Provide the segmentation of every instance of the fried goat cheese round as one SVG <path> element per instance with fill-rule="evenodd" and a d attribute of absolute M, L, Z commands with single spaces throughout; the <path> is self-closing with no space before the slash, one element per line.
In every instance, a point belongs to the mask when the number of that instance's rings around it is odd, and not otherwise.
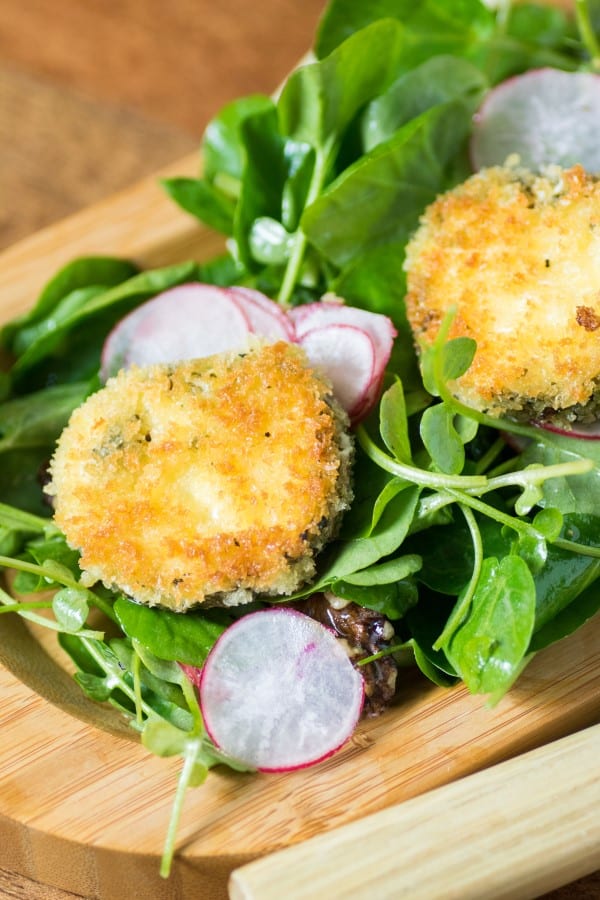
<path fill-rule="evenodd" d="M 183 611 L 201 602 L 239 604 L 259 595 L 288 595 L 315 574 L 314 556 L 335 534 L 342 514 L 351 501 L 350 475 L 352 452 L 347 416 L 332 397 L 331 385 L 309 367 L 302 350 L 283 342 L 172 365 L 159 365 L 123 370 L 75 411 L 59 440 L 51 465 L 50 494 L 54 495 L 55 519 L 70 545 L 80 551 L 85 583 L 100 581 L 142 603 Z"/>
<path fill-rule="evenodd" d="M 496 167 L 478 172 L 461 185 L 439 197 L 425 213 L 407 249 L 407 313 L 418 346 L 430 346 L 438 333 L 441 322 L 452 307 L 456 310 L 449 337 L 468 336 L 478 343 L 474 361 L 467 373 L 450 386 L 455 396 L 467 405 L 495 416 L 506 414 L 525 420 L 551 417 L 564 423 L 595 420 L 600 413 L 600 181 L 576 166 L 566 171 L 555 166 L 538 175 L 512 167 Z"/>

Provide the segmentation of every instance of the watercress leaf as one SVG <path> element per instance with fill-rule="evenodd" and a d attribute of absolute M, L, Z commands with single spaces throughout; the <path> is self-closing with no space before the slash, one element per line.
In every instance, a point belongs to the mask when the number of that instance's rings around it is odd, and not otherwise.
<path fill-rule="evenodd" d="M 600 446 L 596 446 L 600 441 L 581 440 L 571 437 L 566 437 L 549 432 L 539 435 L 540 429 L 532 429 L 532 439 L 522 454 L 523 467 L 532 464 L 549 465 L 583 459 L 593 459 L 595 467 L 585 474 L 574 476 L 548 479 L 542 485 L 544 505 L 554 507 L 564 514 L 570 513 L 595 514 L 600 506 Z"/>
<path fill-rule="evenodd" d="M 370 526 L 368 535 L 372 534 L 376 528 L 388 504 L 402 491 L 410 487 L 410 482 L 398 477 L 392 477 L 387 482 L 377 496 L 372 508 Z"/>
<path fill-rule="evenodd" d="M 249 238 L 249 249 L 254 261 L 268 265 L 283 265 L 289 257 L 293 236 L 289 234 L 281 223 L 270 217 L 261 216 L 254 221 L 250 229 Z"/>
<path fill-rule="evenodd" d="M 394 78 L 396 67 L 404 46 L 403 26 L 391 19 L 373 23 L 352 36 L 322 61 L 303 66 L 292 73 L 285 85 L 278 103 L 278 109 L 282 132 L 295 140 L 306 142 L 319 149 L 328 148 L 327 157 L 358 112 L 368 102 L 383 91 Z"/>
<path fill-rule="evenodd" d="M 469 130 L 469 118 L 459 104 L 450 103 L 434 107 L 408 123 L 388 141 L 380 145 L 347 168 L 305 211 L 301 224 L 310 242 L 331 262 L 341 268 L 382 244 L 405 242 L 416 225 L 424 208 L 440 191 L 449 186 L 447 168 L 451 160 L 459 151 Z"/>
<path fill-rule="evenodd" d="M 535 573 L 536 593 L 536 610 L 535 631 L 543 629 L 568 606 L 600 576 L 600 562 L 599 558 L 577 553 L 549 544 L 544 565 Z M 600 517 L 593 515 L 566 515 L 564 521 L 563 536 L 573 535 L 578 542 L 588 546 L 598 546 L 598 536 L 600 532 Z"/>
<path fill-rule="evenodd" d="M 54 450 L 54 444 L 50 444 L 46 447 L 22 448 L 6 451 L 1 454 L 0 475 L 0 495 L 4 503 L 17 507 L 32 514 L 49 517 L 50 510 L 44 498 L 40 484 L 39 473 L 43 471 Z"/>
<path fill-rule="evenodd" d="M 159 658 L 152 653 L 138 640 L 134 638 L 133 645 L 135 651 L 142 661 L 145 667 L 151 675 L 163 682 L 180 686 L 186 677 L 181 667 L 178 662 Z"/>
<path fill-rule="evenodd" d="M 494 694 L 496 698 L 510 687 L 521 668 L 528 649 L 533 630 L 535 617 L 535 583 L 527 564 L 518 556 L 510 555 L 499 561 L 494 558 L 484 560 L 478 585 L 472 600 L 470 611 L 451 637 L 448 645 L 443 648 L 450 661 L 472 693 Z"/>
<path fill-rule="evenodd" d="M 283 186 L 281 201 L 281 221 L 289 233 L 297 229 L 308 195 L 314 170 L 316 156 L 314 148 L 309 143 L 287 139 L 285 142 L 284 151 L 288 172 L 288 176 Z"/>
<path fill-rule="evenodd" d="M 511 6 L 506 27 L 506 33 L 511 37 L 543 47 L 566 51 L 577 37 L 577 30 L 573 17 L 568 15 L 566 11 L 548 4 L 532 3 L 518 3 Z"/>
<path fill-rule="evenodd" d="M 464 468 L 465 460 L 464 444 L 454 424 L 454 412 L 443 403 L 438 403 L 427 408 L 422 415 L 420 425 L 420 433 L 422 441 L 431 457 L 433 463 L 438 470 L 447 474 L 460 474 Z"/>
<path fill-rule="evenodd" d="M 349 584 L 368 586 L 373 585 L 386 585 L 406 578 L 420 570 L 422 563 L 421 558 L 415 554 L 408 554 L 372 566 L 346 576 L 344 581 Z"/>
<path fill-rule="evenodd" d="M 473 339 L 466 337 L 457 337 L 446 342 L 441 349 L 442 359 L 442 376 L 445 381 L 455 380 L 465 374 L 472 362 L 476 351 L 476 343 Z"/>
<path fill-rule="evenodd" d="M 356 31 L 381 18 L 394 17 L 409 26 L 415 37 L 429 38 L 432 49 L 428 55 L 435 55 L 444 51 L 458 53 L 472 42 L 478 42 L 493 31 L 495 19 L 491 11 L 479 0 L 432 0 L 375 0 L 367 4 L 358 0 L 330 0 L 318 30 L 315 49 L 316 54 L 321 58 Z"/>
<path fill-rule="evenodd" d="M 463 444 L 469 443 L 476 438 L 479 428 L 479 423 L 472 417 L 459 414 L 454 416 L 454 426 Z"/>
<path fill-rule="evenodd" d="M 533 635 L 528 652 L 536 652 L 575 632 L 600 611 L 600 592 L 598 585 L 594 582 L 575 596 L 571 602 L 544 625 Z"/>
<path fill-rule="evenodd" d="M 403 618 L 408 610 L 417 603 L 418 596 L 417 586 L 411 580 L 403 580 L 386 584 L 366 586 L 356 585 L 343 580 L 333 582 L 331 589 L 337 596 L 378 612 L 393 621 Z"/>
<path fill-rule="evenodd" d="M 365 111 L 362 122 L 363 148 L 368 151 L 389 138 L 402 126 L 428 109 L 439 104 L 454 100 L 462 102 L 471 113 L 476 111 L 488 87 L 486 77 L 472 64 L 456 56 L 440 55 L 427 60 L 417 67 L 402 74 L 386 91 L 371 102 Z"/>
<path fill-rule="evenodd" d="M 55 592 L 52 602 L 52 607 L 56 620 L 64 631 L 75 633 L 85 625 L 89 611 L 87 591 L 67 587 Z"/>
<path fill-rule="evenodd" d="M 413 486 L 407 488 L 390 500 L 370 536 L 333 544 L 326 556 L 325 568 L 319 574 L 318 585 L 323 586 L 372 565 L 384 557 L 391 555 L 400 546 L 407 534 L 414 514 L 420 492 L 419 487 Z M 319 588 L 312 587 L 313 592 Z"/>
<path fill-rule="evenodd" d="M 387 447 L 396 458 L 403 463 L 410 464 L 412 459 L 404 393 L 401 381 L 397 379 L 393 385 L 382 395 L 379 409 L 381 437 Z"/>
<path fill-rule="evenodd" d="M 532 483 L 528 483 L 517 498 L 515 502 L 515 511 L 518 516 L 524 516 L 528 514 L 534 506 L 538 505 L 543 498 L 543 490 L 541 485 Z"/>
<path fill-rule="evenodd" d="M 72 411 L 83 402 L 89 390 L 89 384 L 85 382 L 77 382 L 72 384 L 51 386 L 23 397 L 11 399 L 0 405 L 0 452 L 10 449 L 19 449 L 35 447 L 47 447 L 57 438 L 66 424 Z"/>
<path fill-rule="evenodd" d="M 233 234 L 233 224 L 235 205 L 235 201 L 220 191 L 206 179 L 177 177 L 162 180 L 162 186 L 173 201 L 184 210 L 218 232 L 228 235 Z"/>
<path fill-rule="evenodd" d="M 73 634 L 62 632 L 58 634 L 58 641 L 63 650 L 65 651 L 80 671 L 102 678 L 105 674 L 104 672 L 81 639 Z"/>
<path fill-rule="evenodd" d="M 91 378 L 98 371 L 101 350 L 106 336 L 115 323 L 132 308 L 143 300 L 178 284 L 195 279 L 198 268 L 194 262 L 185 262 L 161 269 L 147 270 L 114 287 L 96 292 L 81 306 L 71 310 L 54 329 L 40 335 L 27 349 L 13 368 L 12 373 L 16 389 L 22 392 L 35 390 L 48 384 L 80 381 Z"/>
<path fill-rule="evenodd" d="M 138 270 L 135 264 L 129 261 L 108 257 L 84 257 L 72 261 L 59 270 L 45 286 L 35 304 L 28 312 L 6 324 L 0 333 L 0 344 L 16 354 L 22 353 L 27 344 L 20 337 L 21 329 L 48 317 L 63 298 L 73 292 L 91 285 L 103 285 L 107 288 L 119 284 L 135 275 Z"/>
<path fill-rule="evenodd" d="M 151 717 L 145 722 L 141 737 L 142 743 L 145 748 L 158 757 L 166 757 L 183 754 L 188 736 L 185 732 L 160 718 Z"/>
<path fill-rule="evenodd" d="M 230 177 L 229 184 L 233 186 L 242 180 L 245 162 L 244 146 L 241 140 L 241 126 L 248 117 L 269 110 L 273 107 L 273 100 L 265 95 L 255 94 L 231 102 L 225 106 L 206 128 L 202 142 L 202 154 L 205 177 L 212 183 L 219 176 L 225 174 Z M 219 186 L 223 187 L 223 182 L 219 180 Z"/>
<path fill-rule="evenodd" d="M 104 702 L 108 701 L 113 690 L 113 686 L 106 675 L 96 675 L 83 671 L 79 671 L 74 674 L 74 678 L 86 695 L 91 699 L 97 702 Z"/>
<path fill-rule="evenodd" d="M 533 525 L 536 530 L 543 534 L 546 539 L 551 542 L 557 539 L 562 532 L 565 518 L 559 510 L 551 507 L 547 507 L 538 511 L 533 521 Z"/>
<path fill-rule="evenodd" d="M 288 165 L 285 153 L 285 141 L 279 131 L 276 109 L 272 106 L 267 109 L 246 117 L 240 125 L 240 137 L 245 153 L 244 175 L 234 221 L 234 235 L 239 258 L 249 269 L 256 268 L 250 243 L 251 229 L 256 220 L 265 217 L 279 221 L 282 213 L 282 192 L 288 176 Z"/>
<path fill-rule="evenodd" d="M 440 687 L 448 687 L 452 685 L 456 682 L 456 676 L 449 675 L 442 669 L 435 665 L 415 639 L 411 639 L 408 643 L 412 650 L 414 655 L 414 660 L 417 666 L 422 673 L 430 681 Z"/>
<path fill-rule="evenodd" d="M 227 615 L 217 612 L 211 615 L 207 613 L 189 613 L 182 615 L 167 610 L 147 607 L 121 597 L 115 601 L 114 610 L 120 625 L 126 634 L 161 659 L 181 662 L 201 667 L 216 640 L 225 629 L 227 621 Z"/>

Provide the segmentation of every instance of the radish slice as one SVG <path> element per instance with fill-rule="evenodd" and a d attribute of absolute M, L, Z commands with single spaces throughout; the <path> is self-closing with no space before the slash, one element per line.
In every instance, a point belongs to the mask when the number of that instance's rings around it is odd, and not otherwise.
<path fill-rule="evenodd" d="M 119 323 L 109 336 L 103 352 L 102 372 L 107 376 L 114 373 L 123 366 L 175 362 L 186 359 L 198 358 L 245 346 L 251 329 L 244 312 L 224 288 L 200 284 L 186 284 L 165 291 L 145 303 Z"/>
<path fill-rule="evenodd" d="M 305 332 L 300 343 L 312 365 L 321 369 L 330 380 L 336 397 L 351 418 L 363 408 L 373 381 L 375 365 L 375 346 L 368 333 L 352 325 L 334 323 Z"/>
<path fill-rule="evenodd" d="M 294 610 L 282 607 L 267 609 L 244 616 L 228 628 L 213 647 L 202 670 L 199 693 L 202 712 L 208 733 L 217 747 L 236 760 L 264 772 L 284 771 L 308 766 L 327 758 L 343 745 L 353 732 L 361 712 L 364 696 L 363 679 L 352 665 L 340 642 L 320 623 Z"/>
<path fill-rule="evenodd" d="M 518 154 L 521 165 L 535 171 L 546 165 L 557 164 L 566 168 L 579 162 L 590 173 L 600 173 L 600 76 L 592 73 L 574 73 L 548 68 L 533 70 L 507 80 L 491 91 L 475 117 L 471 143 L 471 157 L 475 169 L 496 165 L 503 165 L 511 154 Z"/>
<path fill-rule="evenodd" d="M 294 328 L 291 321 L 278 303 L 257 291 L 250 289 L 236 286 L 229 289 L 229 293 L 241 307 L 249 322 L 252 331 L 256 334 L 275 340 L 284 340 L 292 343 L 295 338 Z"/>
<path fill-rule="evenodd" d="M 575 422 L 568 428 L 561 425 L 554 424 L 550 421 L 532 423 L 542 429 L 562 436 L 586 440 L 600 440 L 600 422 L 595 422 L 588 425 L 582 425 Z"/>
<path fill-rule="evenodd" d="M 132 336 L 146 313 L 145 303 L 121 319 L 111 331 L 104 343 L 101 354 L 100 375 L 102 382 L 106 382 L 108 378 L 114 375 L 125 366 Z"/>
<path fill-rule="evenodd" d="M 371 372 L 360 402 L 358 396 L 352 408 L 345 407 L 355 423 L 365 417 L 377 402 L 386 368 L 397 332 L 392 322 L 388 317 L 345 305 L 341 302 L 324 300 L 319 302 L 291 309 L 289 315 L 295 326 L 297 342 L 304 347 L 306 339 L 313 341 L 307 336 L 318 328 L 342 325 L 361 330 L 371 339 L 374 355 Z M 349 352 L 345 361 L 344 380 L 351 382 L 361 382 L 364 359 L 360 356 L 356 360 Z M 334 373 L 329 373 L 335 386 Z M 327 366 L 323 363 L 323 368 L 328 371 Z"/>

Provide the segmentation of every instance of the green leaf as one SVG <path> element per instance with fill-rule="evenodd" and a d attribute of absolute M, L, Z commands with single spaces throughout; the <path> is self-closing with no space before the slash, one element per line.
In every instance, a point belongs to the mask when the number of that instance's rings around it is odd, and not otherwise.
<path fill-rule="evenodd" d="M 370 536 L 347 541 L 334 546 L 326 555 L 325 568 L 319 574 L 318 583 L 309 590 L 313 592 L 334 581 L 344 579 L 351 574 L 366 568 L 396 551 L 406 537 L 414 515 L 420 492 L 419 487 L 413 486 L 407 488 L 390 500 Z"/>
<path fill-rule="evenodd" d="M 442 357 L 442 376 L 445 381 L 455 380 L 465 374 L 472 363 L 476 350 L 476 341 L 467 337 L 457 337 L 446 342 L 441 349 Z"/>
<path fill-rule="evenodd" d="M 339 267 L 343 267 L 382 245 L 404 243 L 416 226 L 425 207 L 441 191 L 450 185 L 448 167 L 463 145 L 469 129 L 469 118 L 459 104 L 449 103 L 432 108 L 403 127 L 388 141 L 380 145 L 347 168 L 305 211 L 301 224 L 309 240 L 326 258 Z"/>
<path fill-rule="evenodd" d="M 221 175 L 226 174 L 229 178 L 228 184 L 234 184 L 242 180 L 245 163 L 244 147 L 241 138 L 241 129 L 246 119 L 257 114 L 272 109 L 273 105 L 272 99 L 263 95 L 257 94 L 235 100 L 227 105 L 211 120 L 204 133 L 202 144 L 203 165 L 205 177 L 212 183 Z"/>
<path fill-rule="evenodd" d="M 130 261 L 106 257 L 84 257 L 72 261 L 59 270 L 45 286 L 36 303 L 27 313 L 13 320 L 5 326 L 0 334 L 0 343 L 18 355 L 26 349 L 27 342 L 20 337 L 21 330 L 48 317 L 64 297 L 83 288 L 102 285 L 107 288 L 121 283 L 136 274 L 138 268 Z"/>
<path fill-rule="evenodd" d="M 463 51 L 473 42 L 478 42 L 493 31 L 495 16 L 478 0 L 397 0 L 372 0 L 368 3 L 358 0 L 330 0 L 319 27 L 316 43 L 316 53 L 321 58 L 356 31 L 381 18 L 394 17 L 409 27 L 415 44 L 421 36 L 424 44 L 429 39 L 430 51 L 427 55 L 424 47 L 425 58 L 444 52 L 458 54 Z M 407 69 L 416 63 L 411 56 L 405 64 Z"/>
<path fill-rule="evenodd" d="M 344 580 L 349 584 L 368 586 L 389 584 L 406 578 L 420 570 L 422 563 L 421 557 L 413 554 L 398 557 L 356 572 L 347 575 Z"/>
<path fill-rule="evenodd" d="M 447 474 L 460 474 L 464 468 L 465 460 L 464 443 L 454 424 L 454 412 L 443 403 L 439 403 L 427 408 L 422 415 L 420 425 L 420 434 L 424 444 L 435 466 L 438 470 Z"/>
<path fill-rule="evenodd" d="M 374 99 L 366 109 L 362 123 L 362 131 L 365 152 L 392 137 L 399 128 L 431 107 L 454 100 L 461 101 L 471 113 L 476 111 L 488 86 L 486 78 L 476 67 L 462 59 L 452 56 L 443 55 L 433 57 L 415 68 L 403 73 L 386 92 Z"/>
<path fill-rule="evenodd" d="M 480 579 L 467 616 L 459 626 L 444 649 L 449 659 L 471 692 L 500 695 L 511 686 L 523 664 L 533 631 L 535 616 L 535 583 L 527 565 L 519 556 L 506 556 L 500 562 L 494 558 L 484 560 Z"/>
<path fill-rule="evenodd" d="M 183 754 L 188 739 L 186 733 L 160 718 L 149 718 L 145 723 L 141 738 L 144 747 L 158 757 L 166 757 Z"/>
<path fill-rule="evenodd" d="M 89 384 L 77 382 L 72 384 L 51 386 L 23 397 L 17 397 L 0 405 L 0 453 L 9 449 L 19 449 L 51 446 L 67 423 L 72 411 L 83 402 L 89 390 Z"/>
<path fill-rule="evenodd" d="M 204 179 L 177 177 L 178 178 L 163 179 L 161 183 L 170 198 L 184 210 L 199 219 L 211 228 L 226 235 L 231 235 L 233 231 L 235 201 L 221 192 L 213 185 Z"/>
<path fill-rule="evenodd" d="M 52 608 L 56 619 L 64 631 L 74 633 L 78 631 L 85 625 L 89 612 L 87 591 L 67 587 L 55 592 L 52 602 Z"/>
<path fill-rule="evenodd" d="M 385 444 L 394 456 L 403 463 L 411 464 L 412 460 L 405 400 L 401 381 L 397 379 L 394 383 L 382 396 L 379 409 L 380 421 L 380 433 Z"/>
<path fill-rule="evenodd" d="M 327 148 L 338 142 L 358 112 L 389 85 L 394 77 L 397 64 L 403 49 L 403 31 L 399 23 L 389 19 L 373 23 L 353 36 L 322 61 L 306 65 L 293 72 L 286 83 L 279 99 L 278 108 L 282 132 L 295 140 L 305 142 L 317 148 Z"/>
<path fill-rule="evenodd" d="M 416 585 L 411 580 L 404 580 L 386 584 L 364 586 L 356 585 L 344 580 L 333 582 L 331 589 L 336 595 L 370 609 L 377 611 L 392 621 L 402 619 L 410 608 L 416 604 L 418 597 Z"/>
<path fill-rule="evenodd" d="M 125 598 L 118 598 L 114 605 L 114 610 L 120 625 L 128 636 L 137 641 L 160 659 L 181 662 L 200 667 L 204 662 L 211 648 L 226 626 L 226 616 L 217 612 L 212 615 L 197 613 L 178 614 L 165 609 L 150 608 L 133 602 Z"/>

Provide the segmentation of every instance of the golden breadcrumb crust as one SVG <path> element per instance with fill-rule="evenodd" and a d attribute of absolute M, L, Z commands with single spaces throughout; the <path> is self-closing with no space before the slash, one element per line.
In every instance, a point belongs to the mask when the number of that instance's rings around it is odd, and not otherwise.
<path fill-rule="evenodd" d="M 497 415 L 507 413 L 524 416 L 541 415 L 550 410 L 571 410 L 575 419 L 590 402 L 596 407 L 600 372 L 600 182 L 576 166 L 566 171 L 554 166 L 539 177 L 519 169 L 496 167 L 477 173 L 460 186 L 439 197 L 425 212 L 419 228 L 408 246 L 406 264 L 408 279 L 407 313 L 418 344 L 431 344 L 448 309 L 457 308 L 450 336 L 465 335 L 475 339 L 478 349 L 471 369 L 452 386 L 456 396 L 469 406 Z"/>
<path fill-rule="evenodd" d="M 52 482 L 49 490 L 55 497 L 55 519 L 71 546 L 81 551 L 81 566 L 89 583 L 99 580 L 143 602 L 181 610 L 205 600 L 234 603 L 252 600 L 252 593 L 288 594 L 314 574 L 313 554 L 331 537 L 350 498 L 349 473 L 351 443 L 344 430 L 348 419 L 331 398 L 331 386 L 311 371 L 301 350 L 283 342 L 173 365 L 158 365 L 122 371 L 76 410 L 61 437 L 51 465 Z"/>

